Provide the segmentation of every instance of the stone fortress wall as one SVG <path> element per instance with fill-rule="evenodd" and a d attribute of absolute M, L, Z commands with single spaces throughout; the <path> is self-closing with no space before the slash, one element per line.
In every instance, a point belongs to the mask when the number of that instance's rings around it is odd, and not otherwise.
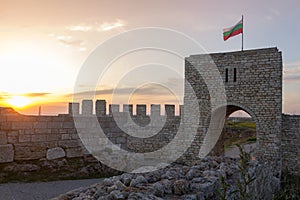
<path fill-rule="evenodd" d="M 300 175 L 300 115 L 289 115 L 283 114 L 282 117 L 282 131 L 281 140 L 282 162 L 282 170 L 285 171 L 292 173 L 290 174 Z"/>
<path fill-rule="evenodd" d="M 0 108 L 0 163 L 9 163 L 14 161 L 35 160 L 53 160 L 61 158 L 73 158 L 85 156 L 89 154 L 80 141 L 74 122 L 73 115 L 86 118 L 86 127 L 94 126 L 88 118 L 97 116 L 98 121 L 109 139 L 123 149 L 135 152 L 146 152 L 158 149 L 170 142 L 176 134 L 184 114 L 182 105 L 180 108 L 180 115 L 175 117 L 175 105 L 165 105 L 166 116 L 160 116 L 160 105 L 151 105 L 150 116 L 146 114 L 146 105 L 137 105 L 136 116 L 132 111 L 132 105 L 124 105 L 124 110 L 128 110 L 130 115 L 137 124 L 144 126 L 149 123 L 151 115 L 166 118 L 166 123 L 157 135 L 145 139 L 132 137 L 124 133 L 116 124 L 113 115 L 123 116 L 126 123 L 126 117 L 123 112 L 118 112 L 120 105 L 109 105 L 109 114 L 106 114 L 106 102 L 102 100 L 95 101 L 95 114 L 93 114 L 94 103 L 90 100 L 83 100 L 80 114 L 79 103 L 69 103 L 69 114 L 54 116 L 30 116 L 22 115 L 9 108 Z M 261 161 L 273 164 L 277 170 L 287 170 L 293 174 L 300 174 L 300 116 L 293 116 L 282 114 L 282 57 L 277 48 L 269 48 L 237 52 L 210 54 L 218 69 L 224 82 L 227 98 L 227 104 L 219 106 L 226 106 L 226 117 L 238 110 L 243 110 L 250 114 L 256 123 L 257 131 L 257 158 Z M 189 160 L 198 155 L 200 145 L 208 125 L 210 114 L 209 94 L 201 75 L 195 73 L 196 69 L 202 66 L 209 65 L 205 59 L 205 55 L 196 55 L 186 58 L 185 76 L 195 91 L 201 108 L 201 117 L 197 136 L 191 147 L 183 157 L 183 160 Z M 186 91 L 184 102 L 189 102 L 190 95 Z M 206 71 L 209 75 L 209 67 Z M 219 110 L 213 110 L 213 114 Z"/>
<path fill-rule="evenodd" d="M 69 114 L 61 114 L 57 116 L 28 116 L 20 114 L 10 108 L 0 108 L 0 163 L 6 163 L 16 161 L 29 160 L 46 159 L 51 160 L 65 157 L 68 158 L 81 157 L 89 154 L 81 142 L 74 123 L 73 115 L 82 118 L 85 124 L 84 127 L 93 127 L 98 126 L 90 119 L 95 116 L 93 113 L 93 104 L 92 100 L 83 100 L 82 105 L 82 112 L 79 114 L 79 103 L 69 103 Z M 124 149 L 136 152 L 145 152 L 160 148 L 170 141 L 174 137 L 177 132 L 178 127 L 180 123 L 180 116 L 175 116 L 175 105 L 165 105 L 165 115 L 161 115 L 160 105 L 151 105 L 151 115 L 146 115 L 146 105 L 137 105 L 136 115 L 133 115 L 133 105 L 124 105 L 124 109 L 128 109 L 131 117 L 139 125 L 143 126 L 149 123 L 150 117 L 154 115 L 157 119 L 161 118 L 166 120 L 165 124 L 156 136 L 151 137 L 147 139 L 141 139 L 129 136 L 120 129 L 114 119 L 112 114 L 122 116 L 123 112 L 119 112 L 119 105 L 109 105 L 110 112 L 106 115 L 106 104 L 105 100 L 97 100 L 95 106 L 96 115 L 101 127 L 109 139 L 115 144 L 120 146 Z"/>

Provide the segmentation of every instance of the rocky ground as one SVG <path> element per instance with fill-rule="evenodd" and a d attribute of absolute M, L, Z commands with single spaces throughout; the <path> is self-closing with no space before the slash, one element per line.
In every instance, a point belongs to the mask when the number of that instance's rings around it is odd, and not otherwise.
<path fill-rule="evenodd" d="M 0 163 L 0 183 L 20 182 L 53 181 L 60 180 L 77 179 L 92 178 L 90 177 L 97 178 L 108 177 L 114 175 L 120 174 L 120 173 L 102 164 L 94 158 L 90 156 L 88 156 L 81 158 L 70 158 L 68 159 L 64 158 L 52 160 L 43 159 L 37 160 L 33 160 L 23 161 L 8 163 Z"/>
<path fill-rule="evenodd" d="M 152 172 L 136 174 L 127 173 L 109 178 L 105 179 L 101 182 L 85 188 L 80 188 L 59 196 L 55 200 L 65 200 L 72 199 L 76 200 L 91 199 L 95 200 L 136 199 L 147 199 L 151 200 L 160 199 L 183 199 L 187 200 L 200 199 L 219 199 L 223 197 L 227 199 L 239 199 L 241 195 L 244 195 L 244 189 L 249 197 L 253 199 L 272 199 L 272 195 L 278 189 L 279 181 L 273 174 L 270 168 L 260 164 L 256 161 L 252 161 L 247 164 L 247 171 L 241 172 L 241 167 L 239 159 L 235 158 L 219 157 L 207 157 L 207 158 L 197 161 L 191 166 L 187 166 L 180 164 L 173 164 L 166 168 Z M 251 180 L 247 178 L 253 179 L 249 184 L 242 180 Z"/>

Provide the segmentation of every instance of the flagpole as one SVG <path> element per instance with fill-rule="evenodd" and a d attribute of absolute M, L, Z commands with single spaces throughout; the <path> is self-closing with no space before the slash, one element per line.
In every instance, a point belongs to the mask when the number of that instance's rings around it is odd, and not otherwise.
<path fill-rule="evenodd" d="M 244 27 L 243 16 L 242 14 L 242 25 L 243 23 L 242 27 L 243 25 L 242 34 L 242 48 L 241 46 L 242 50 L 243 52 L 243 47 L 244 43 L 243 45 L 244 41 L 244 29 L 243 31 Z"/>

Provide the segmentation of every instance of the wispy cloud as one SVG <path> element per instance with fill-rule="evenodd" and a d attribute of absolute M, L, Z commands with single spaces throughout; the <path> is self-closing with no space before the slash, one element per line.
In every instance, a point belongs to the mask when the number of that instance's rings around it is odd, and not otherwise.
<path fill-rule="evenodd" d="M 285 76 L 284 79 L 286 81 L 296 82 L 300 82 L 300 74 L 295 74 L 293 75 Z"/>
<path fill-rule="evenodd" d="M 286 81 L 292 82 L 296 82 L 300 81 L 300 62 L 294 62 L 292 63 L 288 63 L 284 65 L 284 74 L 283 74 L 285 82 Z"/>
<path fill-rule="evenodd" d="M 95 91 L 86 91 L 74 94 L 77 96 L 84 97 L 84 96 L 88 96 L 88 97 L 93 95 L 97 96 L 98 95 L 109 95 L 113 94 L 118 95 L 127 95 L 134 91 L 135 95 L 143 96 L 154 95 L 170 95 L 170 91 L 166 89 L 162 89 L 162 86 L 154 84 L 144 86 L 143 87 L 138 89 L 135 87 L 129 87 L 119 88 L 113 89 L 113 88 L 97 90 Z M 73 95 L 73 94 L 67 94 L 66 97 L 74 96 Z"/>
<path fill-rule="evenodd" d="M 9 98 L 13 96 L 24 96 L 33 98 L 40 97 L 44 97 L 52 93 L 40 92 L 25 93 L 21 94 L 13 94 L 4 92 L 0 92 L 0 99 L 5 99 Z"/>
<path fill-rule="evenodd" d="M 92 24 L 81 24 L 68 26 L 67 25 L 66 30 L 73 32 L 99 32 L 108 31 L 119 28 L 123 27 L 126 24 L 124 20 L 123 20 L 118 19 L 113 22 L 109 22 L 97 23 L 99 22 Z"/>
<path fill-rule="evenodd" d="M 281 14 L 277 9 L 271 8 L 270 7 L 270 12 L 275 16 L 280 16 Z"/>
<path fill-rule="evenodd" d="M 22 96 L 31 97 L 44 97 L 50 94 L 51 93 L 44 93 L 40 92 L 42 93 L 28 93 L 22 94 Z"/>
<path fill-rule="evenodd" d="M 70 46 L 80 47 L 80 46 L 84 45 L 84 42 L 81 40 L 67 40 L 59 39 L 59 43 L 60 42 L 65 45 Z"/>
<path fill-rule="evenodd" d="M 67 47 L 72 47 L 79 51 L 86 51 L 88 48 L 89 41 L 88 41 L 87 37 L 92 36 L 89 34 L 93 34 L 108 31 L 113 30 L 124 27 L 126 23 L 122 20 L 118 19 L 112 22 L 105 22 L 99 23 L 99 22 L 88 24 L 90 23 L 84 23 L 69 25 L 64 27 L 63 33 L 49 33 L 48 36 L 56 40 L 61 44 Z"/>
<path fill-rule="evenodd" d="M 125 26 L 125 22 L 121 20 L 117 19 L 119 20 L 114 21 L 116 22 L 108 23 L 110 22 L 105 22 L 100 26 L 101 27 L 96 30 L 100 31 L 109 31 L 113 29 L 120 28 L 124 26 Z"/>
<path fill-rule="evenodd" d="M 136 88 L 125 87 L 127 88 L 122 88 L 114 89 L 112 88 L 108 89 L 104 89 L 93 91 L 86 91 L 74 94 L 67 94 L 66 97 L 70 97 L 74 95 L 84 98 L 85 97 L 89 97 L 93 95 L 97 96 L 98 95 L 109 95 L 113 94 L 122 95 L 128 94 L 133 90 Z"/>
<path fill-rule="evenodd" d="M 265 18 L 267 21 L 271 21 L 275 18 L 280 16 L 281 14 L 279 11 L 273 8 L 270 8 L 268 12 L 268 15 L 265 16 Z"/>
<path fill-rule="evenodd" d="M 92 31 L 93 29 L 93 27 L 92 26 L 84 25 L 76 25 L 74 26 L 69 26 L 65 29 L 72 31 L 78 31 L 85 32 Z"/>
<path fill-rule="evenodd" d="M 183 81 L 179 79 L 175 78 L 171 78 L 160 84 L 148 84 L 140 86 L 125 86 L 121 88 L 116 88 L 115 90 L 113 86 L 106 85 L 94 91 L 90 91 L 88 85 L 83 85 L 79 86 L 83 89 L 87 89 L 83 92 L 72 94 L 68 94 L 64 97 L 76 99 L 76 101 L 80 101 L 83 99 L 90 99 L 94 98 L 99 99 L 106 99 L 108 102 L 113 101 L 120 103 L 128 103 L 128 97 L 131 102 L 140 103 L 183 103 Z"/>
<path fill-rule="evenodd" d="M 68 47 L 70 46 L 75 48 L 79 50 L 80 51 L 84 51 L 86 50 L 85 43 L 84 41 L 79 39 L 75 39 L 73 36 L 69 35 L 57 35 L 53 33 L 49 34 L 48 35 L 48 36 L 53 38 L 55 39 L 61 44 Z"/>

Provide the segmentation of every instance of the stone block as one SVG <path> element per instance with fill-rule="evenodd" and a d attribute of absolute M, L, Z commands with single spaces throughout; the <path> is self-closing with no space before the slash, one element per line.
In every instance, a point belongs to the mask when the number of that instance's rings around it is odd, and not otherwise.
<path fill-rule="evenodd" d="M 74 128 L 75 126 L 74 122 L 64 122 L 62 128 Z"/>
<path fill-rule="evenodd" d="M 13 130 L 28 129 L 32 129 L 33 127 L 33 123 L 31 122 L 25 122 L 20 121 L 16 122 L 12 122 L 12 128 Z"/>
<path fill-rule="evenodd" d="M 123 112 L 128 112 L 131 117 L 133 114 L 133 105 L 131 104 L 123 104 Z"/>
<path fill-rule="evenodd" d="M 93 101 L 91 100 L 83 100 L 82 103 L 82 115 L 92 115 L 93 113 Z"/>
<path fill-rule="evenodd" d="M 7 121 L 7 117 L 3 116 L 0 115 L 0 122 L 6 122 Z"/>
<path fill-rule="evenodd" d="M 175 105 L 165 105 L 165 115 L 167 115 L 169 117 L 174 117 L 175 115 Z"/>
<path fill-rule="evenodd" d="M 60 122 L 48 122 L 47 127 L 51 129 L 54 128 L 54 129 L 57 128 L 57 129 L 62 128 L 62 123 Z"/>
<path fill-rule="evenodd" d="M 1 130 L 11 130 L 11 122 L 0 122 L 0 126 Z"/>
<path fill-rule="evenodd" d="M 79 115 L 79 108 L 80 104 L 79 103 L 71 102 L 69 104 L 68 114 L 71 115 Z"/>
<path fill-rule="evenodd" d="M 62 141 L 59 141 L 58 144 L 60 147 L 66 148 L 70 148 L 79 147 L 80 145 L 80 141 L 78 140 L 66 140 Z"/>
<path fill-rule="evenodd" d="M 34 130 L 34 133 L 39 134 L 44 134 L 51 133 L 51 129 L 39 128 L 38 128 Z"/>
<path fill-rule="evenodd" d="M 54 117 L 48 116 L 39 116 L 38 119 L 38 121 L 44 122 L 48 122 L 52 121 L 52 118 Z"/>
<path fill-rule="evenodd" d="M 56 147 L 54 148 L 48 149 L 46 154 L 46 158 L 49 160 L 52 160 L 65 157 L 66 155 L 65 150 L 60 147 Z"/>
<path fill-rule="evenodd" d="M 14 149 L 12 144 L 7 144 L 3 145 L 0 145 L 0 163 L 4 163 L 11 162 L 14 160 Z"/>
<path fill-rule="evenodd" d="M 19 141 L 20 143 L 25 142 L 30 142 L 31 140 L 31 135 L 19 135 Z"/>
<path fill-rule="evenodd" d="M 66 156 L 67 158 L 82 157 L 83 155 L 83 149 L 81 147 L 77 147 L 75 148 L 67 148 L 66 151 Z"/>
<path fill-rule="evenodd" d="M 36 128 L 46 129 L 47 127 L 47 122 L 34 122 L 33 127 Z"/>
<path fill-rule="evenodd" d="M 137 106 L 136 104 L 136 115 L 141 117 L 145 117 L 146 115 L 146 105 L 142 104 L 138 104 Z"/>
<path fill-rule="evenodd" d="M 19 135 L 29 135 L 34 134 L 35 130 L 34 132 L 34 129 L 27 129 L 23 130 L 19 130 L 18 133 L 19 131 Z"/>
<path fill-rule="evenodd" d="M 59 128 L 59 133 L 62 134 L 67 134 L 68 133 L 68 129 L 62 128 L 60 130 Z"/>
<path fill-rule="evenodd" d="M 47 141 L 59 141 L 61 138 L 61 134 L 48 134 L 47 137 Z"/>
<path fill-rule="evenodd" d="M 47 135 L 32 135 L 31 137 L 31 141 L 34 142 L 39 142 L 46 141 L 47 137 Z"/>
<path fill-rule="evenodd" d="M 109 107 L 109 114 L 110 116 L 114 114 L 119 113 L 119 105 L 117 104 L 110 104 Z"/>
<path fill-rule="evenodd" d="M 96 103 L 96 115 L 99 116 L 105 116 L 106 114 L 106 101 L 104 100 L 97 100 Z"/>
<path fill-rule="evenodd" d="M 71 139 L 79 139 L 79 135 L 77 134 L 71 134 Z"/>
<path fill-rule="evenodd" d="M 18 143 L 18 139 L 19 135 L 18 131 L 9 131 L 7 134 L 8 143 Z"/>
<path fill-rule="evenodd" d="M 160 116 L 161 114 L 161 106 L 159 104 L 155 105 L 157 104 L 152 104 L 151 107 L 151 116 Z"/>
<path fill-rule="evenodd" d="M 0 131 L 0 145 L 7 144 L 7 133 L 4 131 Z"/>
<path fill-rule="evenodd" d="M 46 156 L 47 149 L 57 147 L 57 146 L 56 142 L 36 142 L 34 143 L 25 143 L 15 144 L 15 160 L 31 160 L 45 158 Z"/>
<path fill-rule="evenodd" d="M 71 134 L 62 134 L 61 137 L 62 140 L 70 140 L 71 138 Z"/>

